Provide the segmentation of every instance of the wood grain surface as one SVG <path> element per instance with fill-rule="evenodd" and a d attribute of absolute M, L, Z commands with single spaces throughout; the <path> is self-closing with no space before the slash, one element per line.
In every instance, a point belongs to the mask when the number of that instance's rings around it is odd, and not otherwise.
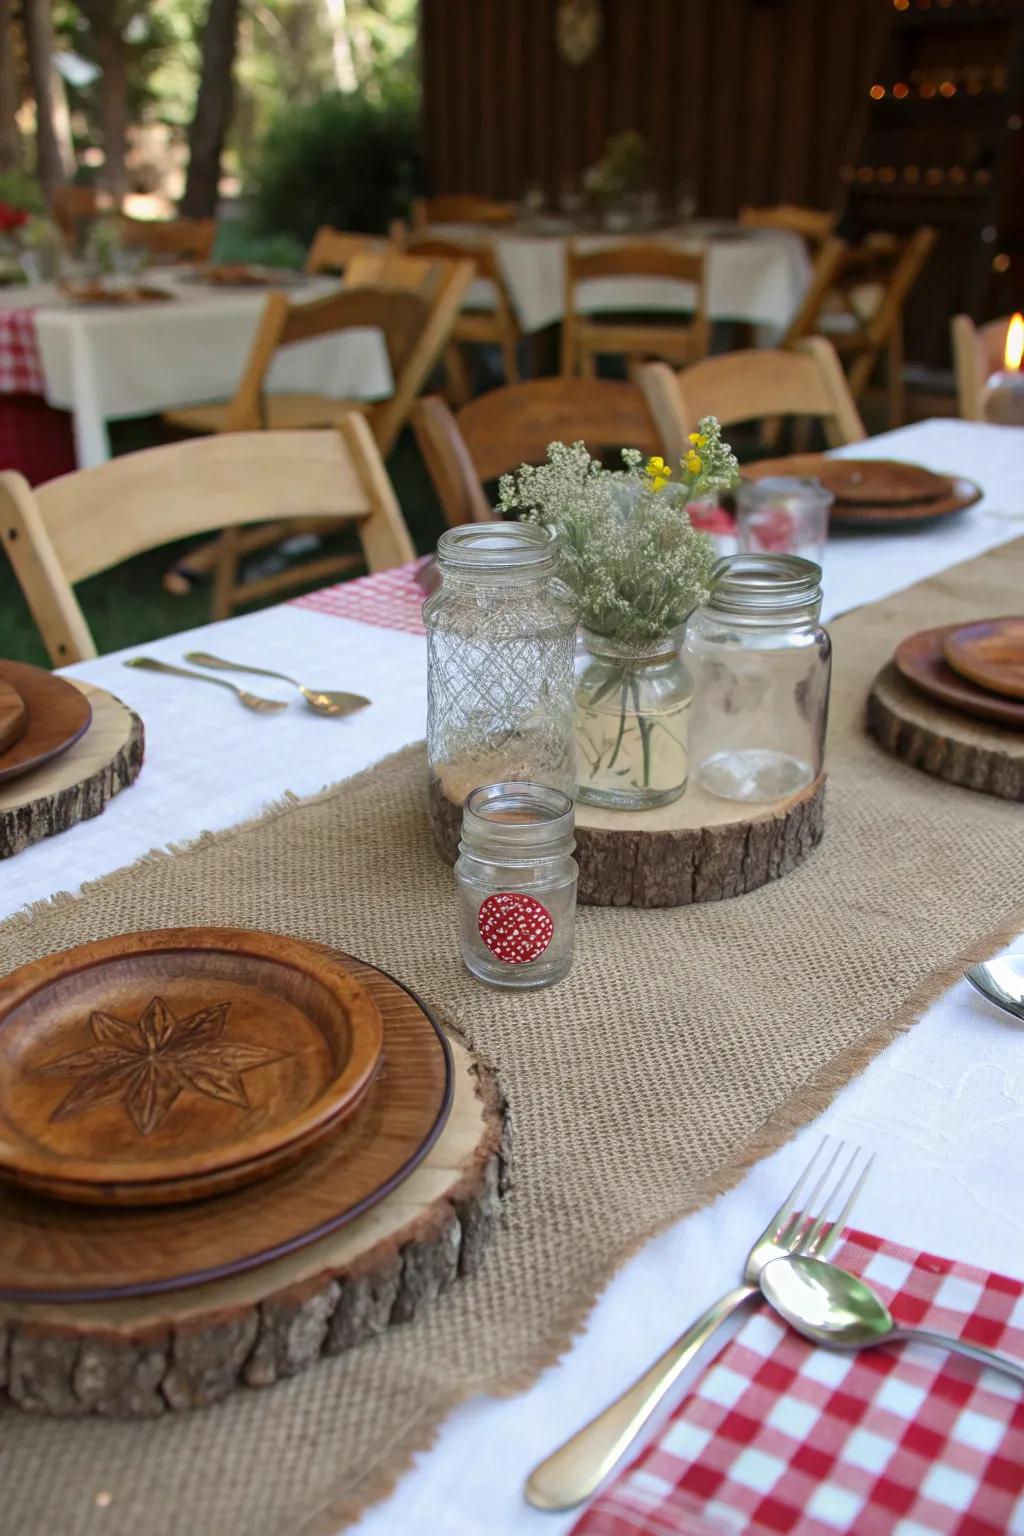
<path fill-rule="evenodd" d="M 24 701 L 12 683 L 0 678 L 0 756 L 4 753 L 20 739 L 26 729 L 28 721 L 28 712 Z"/>
<path fill-rule="evenodd" d="M 576 857 L 579 868 L 578 900 L 585 905 L 649 908 L 688 905 L 742 895 L 780 877 L 797 867 L 819 842 L 824 830 L 825 775 L 787 799 L 757 806 L 711 796 L 693 781 L 680 800 L 644 812 L 619 812 L 578 804 L 576 808 Z M 437 846 L 449 863 L 456 860 L 463 809 L 431 779 L 428 803 Z"/>
<path fill-rule="evenodd" d="M 169 1207 L 113 1208 L 65 1204 L 10 1185 L 0 1185 L 0 1298 L 93 1299 L 171 1289 L 255 1267 L 274 1255 L 302 1246 L 351 1219 L 413 1166 L 443 1125 L 452 1086 L 447 1048 L 432 1018 L 405 989 L 379 972 L 343 955 L 340 962 L 371 995 L 384 1023 L 384 1058 L 374 1084 L 357 1114 L 300 1161 L 250 1186 L 206 1200 Z"/>
<path fill-rule="evenodd" d="M 197 1200 L 262 1179 L 311 1150 L 353 1113 L 369 1089 L 382 1054 L 382 1021 L 370 994 L 330 956 L 284 936 L 233 929 L 173 929 L 123 935 L 42 958 L 0 980 L 0 1176 L 39 1195 L 94 1204 L 163 1204 Z"/>
<path fill-rule="evenodd" d="M 965 677 L 948 664 L 945 654 L 946 641 L 958 626 L 941 626 L 906 637 L 898 646 L 894 658 L 895 669 L 915 689 L 952 709 L 995 724 L 1024 729 L 1024 703 L 994 693 Z"/>
<path fill-rule="evenodd" d="M 921 694 L 901 676 L 894 663 L 890 663 L 877 675 L 868 698 L 867 715 L 869 729 L 884 748 L 913 767 L 956 784 L 1014 801 L 1024 801 L 1024 732 L 967 716 Z"/>
<path fill-rule="evenodd" d="M 474 1272 L 499 1221 L 504 1183 L 504 1106 L 492 1075 L 461 1043 L 452 1040 L 452 1100 L 448 1119 L 417 1165 L 372 1206 L 313 1243 L 231 1276 L 160 1294 L 68 1304 L 0 1300 L 0 1339 L 7 1333 L 7 1394 L 14 1403 L 30 1411 L 54 1414 L 142 1417 L 207 1405 L 244 1386 L 265 1386 L 372 1338 L 394 1324 L 410 1321 L 458 1278 Z M 374 1088 L 401 1095 L 398 1067 L 405 1055 L 403 990 L 380 973 L 342 956 L 367 987 L 375 988 L 385 1019 L 385 1053 L 395 1070 Z M 241 1194 L 206 1203 L 211 1214 L 247 1197 Z M 138 1221 L 142 1212 L 111 1213 L 109 1225 Z M 407 1071 L 415 1074 L 422 1064 L 415 1047 Z M 287 1198 L 288 1175 L 282 1177 L 279 1204 Z M 6 1226 L 10 1207 L 4 1202 L 2 1222 Z"/>
<path fill-rule="evenodd" d="M 36 769 L 67 751 L 90 727 L 91 708 L 87 694 L 73 683 L 42 668 L 19 662 L 0 660 L 0 683 L 10 683 L 20 695 L 29 717 L 17 743 L 0 758 L 0 783 L 11 780 Z"/>
<path fill-rule="evenodd" d="M 92 708 L 92 722 L 85 734 L 62 755 L 5 784 L 0 782 L 0 859 L 10 857 L 31 844 L 100 814 L 114 796 L 132 784 L 141 770 L 144 752 L 144 731 L 141 719 L 116 697 L 87 683 L 74 684 Z"/>
<path fill-rule="evenodd" d="M 943 645 L 944 658 L 955 671 L 982 687 L 1015 700 L 1024 700 L 1024 617 L 1014 616 L 979 621 L 956 629 L 946 635 Z"/>

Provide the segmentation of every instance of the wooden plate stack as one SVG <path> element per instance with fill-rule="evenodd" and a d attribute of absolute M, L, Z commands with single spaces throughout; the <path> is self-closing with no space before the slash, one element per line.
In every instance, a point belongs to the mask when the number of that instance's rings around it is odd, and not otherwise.
<path fill-rule="evenodd" d="M 755 480 L 770 476 L 803 476 L 815 478 L 834 496 L 829 527 L 873 531 L 902 531 L 932 524 L 962 511 L 980 500 L 983 491 L 974 483 L 961 477 L 940 476 L 925 468 L 896 461 L 829 458 L 821 454 L 800 454 L 763 461 L 743 468 L 743 477 Z"/>
<path fill-rule="evenodd" d="M 909 762 L 945 778 L 1012 799 L 1024 800 L 1024 616 L 1010 616 L 932 628 L 913 634 L 900 643 L 889 666 L 875 680 L 869 702 L 869 725 L 883 745 Z"/>
<path fill-rule="evenodd" d="M 53 1336 L 96 1342 L 116 1335 L 124 1352 L 150 1350 L 154 1333 L 202 1327 L 212 1352 L 235 1362 L 224 1392 L 247 1378 L 237 1344 L 240 1318 L 248 1329 L 282 1298 L 337 1305 L 346 1282 L 378 1288 L 388 1304 L 372 1330 L 407 1317 L 471 1263 L 495 1217 L 502 1114 L 483 1070 L 463 1047 L 451 1048 L 426 1006 L 388 975 L 347 955 L 283 936 L 232 929 L 183 929 L 128 934 L 47 957 L 0 981 L 0 1318 L 38 1341 L 40 1374 L 51 1371 Z M 130 1391 L 122 1404 L 84 1404 L 102 1412 L 135 1411 Z M 416 1250 L 406 1277 L 402 1255 Z"/>
<path fill-rule="evenodd" d="M 0 660 L 0 859 L 16 853 L 29 844 L 99 814 L 114 795 L 134 781 L 141 767 L 144 745 L 142 721 L 115 697 L 91 685 L 73 683 L 44 669 L 19 662 Z"/>

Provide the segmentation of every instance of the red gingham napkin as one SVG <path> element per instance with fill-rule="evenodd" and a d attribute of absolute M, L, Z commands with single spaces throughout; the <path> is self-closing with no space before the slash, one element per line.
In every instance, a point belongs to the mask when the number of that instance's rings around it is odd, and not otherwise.
<path fill-rule="evenodd" d="M 426 560 L 422 559 L 403 566 L 329 587 L 294 599 L 294 604 L 326 615 L 350 619 L 370 625 L 421 635 L 425 633 L 421 612 L 426 593 L 415 578 Z"/>
<path fill-rule="evenodd" d="M 25 393 L 42 395 L 44 391 L 43 372 L 36 339 L 35 309 L 0 308 L 0 393 Z"/>
<path fill-rule="evenodd" d="M 864 1536 L 998 1536 L 1024 1532 L 1024 1387 L 931 1346 L 900 1344 L 849 1355 L 813 1347 L 761 1306 L 711 1366 L 659 1436 L 594 1503 L 573 1527 L 572 1536 L 773 1536 L 832 1536 L 839 1531 Z M 853 1231 L 832 1256 L 836 1263 L 867 1280 L 885 1298 L 898 1322 L 944 1330 L 1024 1360 L 1024 1283 L 956 1262 L 900 1247 Z"/>

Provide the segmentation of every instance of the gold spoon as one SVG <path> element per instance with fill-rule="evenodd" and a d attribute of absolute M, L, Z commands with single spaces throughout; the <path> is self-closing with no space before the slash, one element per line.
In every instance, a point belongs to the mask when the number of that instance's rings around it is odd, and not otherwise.
<path fill-rule="evenodd" d="M 234 663 L 204 652 L 188 652 L 184 659 L 200 665 L 222 670 L 242 672 L 281 680 L 298 689 L 313 710 L 322 715 L 341 717 L 352 713 L 370 704 L 370 700 L 363 696 L 347 692 L 310 689 L 286 674 L 257 667 Z"/>

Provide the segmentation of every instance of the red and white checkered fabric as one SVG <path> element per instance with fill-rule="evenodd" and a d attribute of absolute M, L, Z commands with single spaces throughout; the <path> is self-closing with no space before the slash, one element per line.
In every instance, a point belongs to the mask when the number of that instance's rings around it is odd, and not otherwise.
<path fill-rule="evenodd" d="M 370 625 L 420 635 L 425 633 L 421 612 L 426 593 L 416 579 L 417 573 L 426 562 L 422 559 L 403 566 L 329 587 L 294 599 L 294 605 L 332 616 L 344 618 Z"/>
<path fill-rule="evenodd" d="M 45 392 L 42 366 L 36 339 L 35 309 L 0 308 L 0 393 L 25 393 L 41 395 Z"/>
<path fill-rule="evenodd" d="M 762 1305 L 728 1345 L 677 1410 L 657 1441 L 645 1450 L 575 1524 L 571 1536 L 833 1536 L 838 1531 L 864 1536 L 1001 1536 L 1024 1532 L 1024 1391 L 1010 1379 L 928 1346 L 902 1344 L 849 1355 L 816 1348 L 791 1331 Z M 953 1333 L 1024 1360 L 1024 1283 L 970 1266 L 901 1248 L 863 1233 L 849 1233 L 833 1257 L 838 1264 L 863 1277 L 886 1298 L 897 1321 Z"/>

